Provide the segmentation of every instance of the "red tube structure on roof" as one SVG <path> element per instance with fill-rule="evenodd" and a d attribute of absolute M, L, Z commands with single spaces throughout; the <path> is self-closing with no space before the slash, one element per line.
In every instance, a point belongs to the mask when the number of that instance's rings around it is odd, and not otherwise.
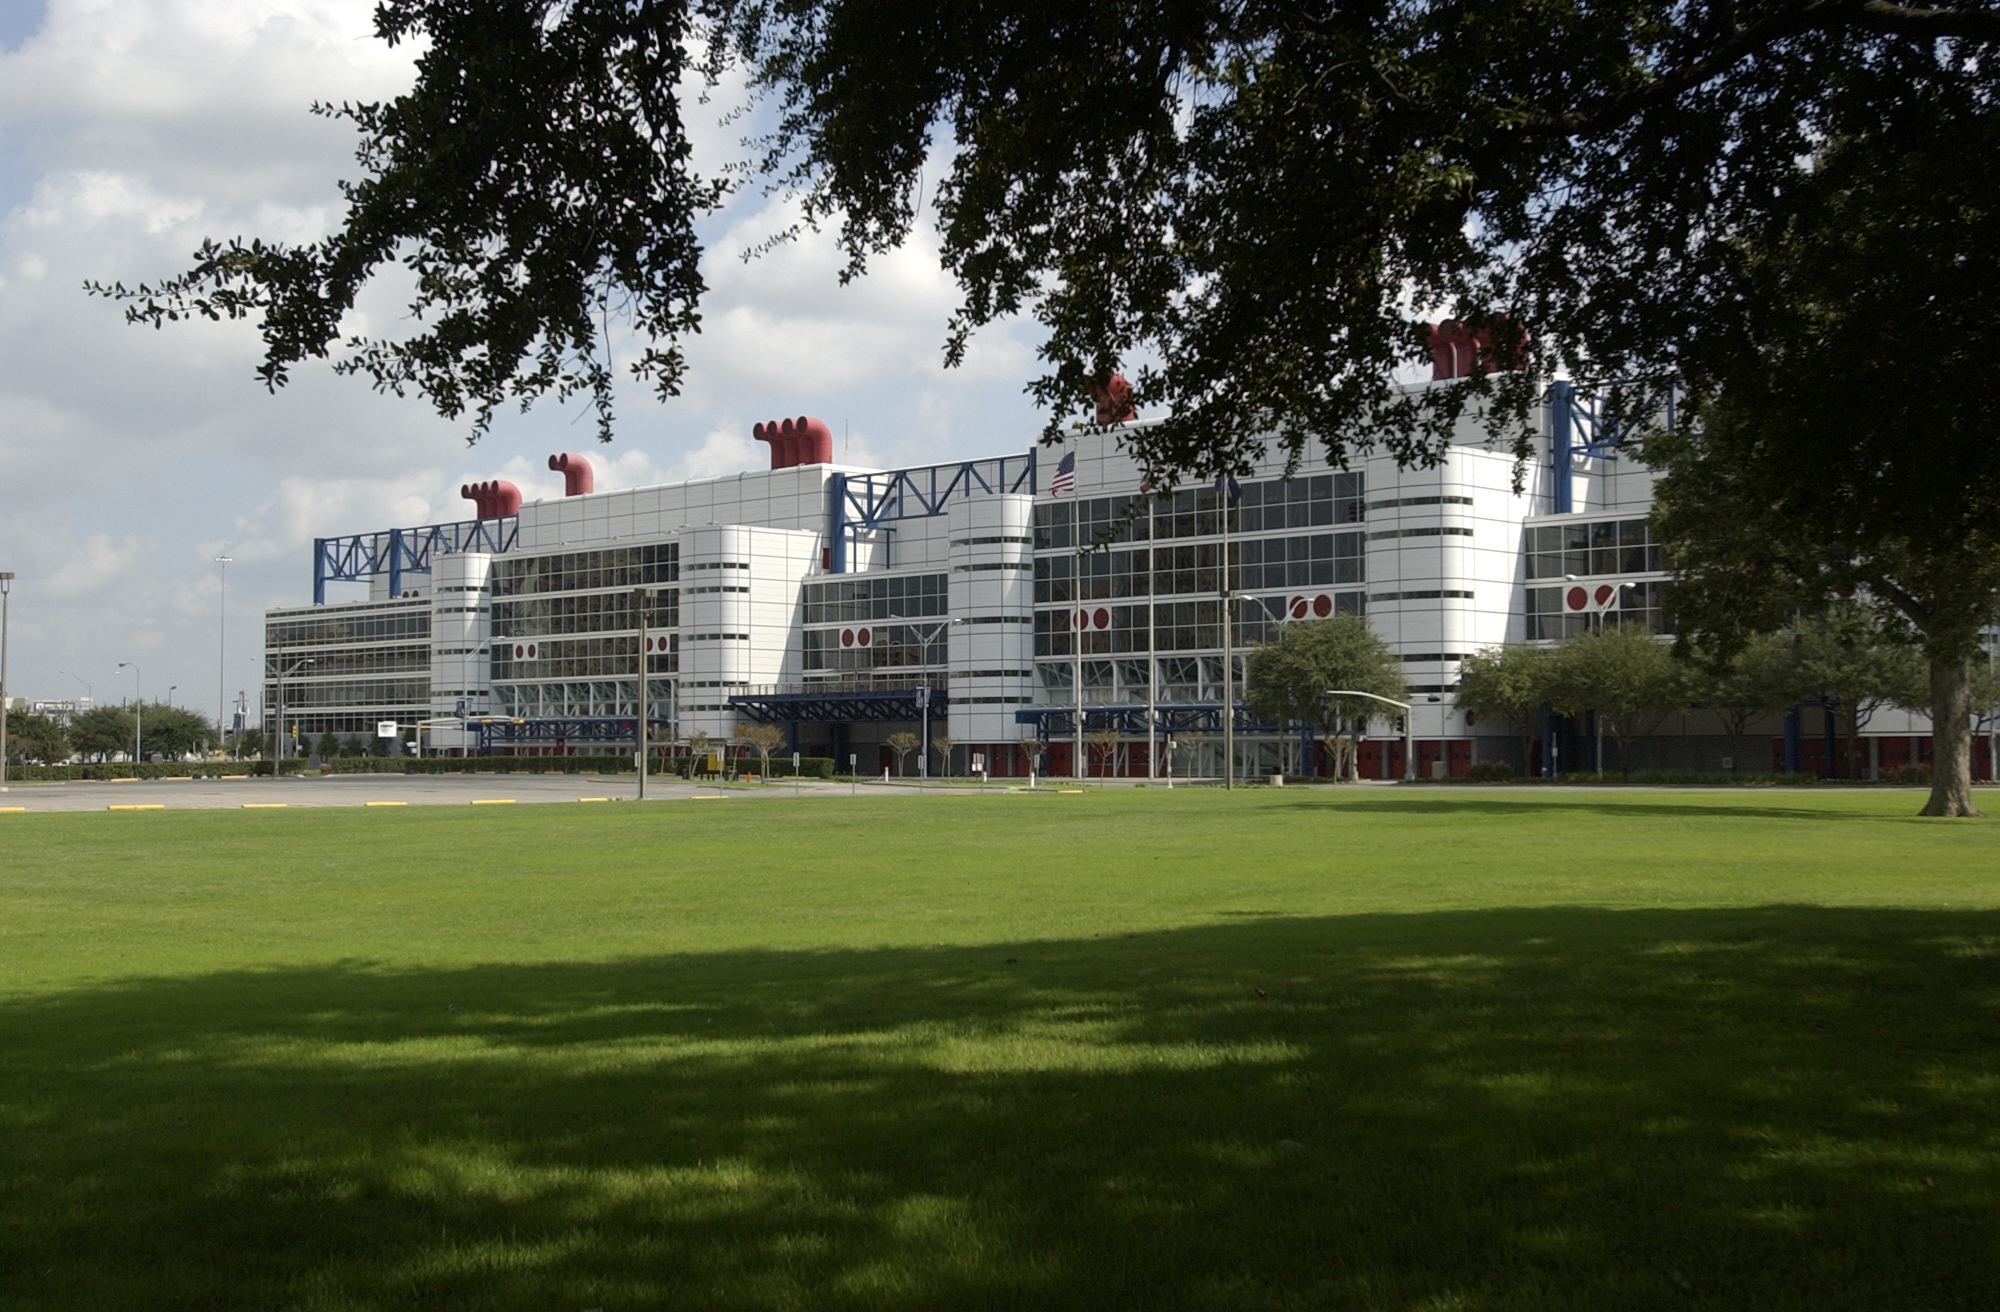
<path fill-rule="evenodd" d="M 478 519 L 501 518 L 517 514 L 522 503 L 522 494 L 516 485 L 504 480 L 490 480 L 461 486 L 461 496 L 474 502 Z"/>
<path fill-rule="evenodd" d="M 806 416 L 757 424 L 753 430 L 754 437 L 771 445 L 771 469 L 775 470 L 804 465 L 832 463 L 832 442 L 830 430 L 822 420 Z"/>
<path fill-rule="evenodd" d="M 563 472 L 565 480 L 565 497 L 591 494 L 594 489 L 594 469 L 586 457 L 577 453 L 563 453 L 548 457 L 548 469 Z"/>

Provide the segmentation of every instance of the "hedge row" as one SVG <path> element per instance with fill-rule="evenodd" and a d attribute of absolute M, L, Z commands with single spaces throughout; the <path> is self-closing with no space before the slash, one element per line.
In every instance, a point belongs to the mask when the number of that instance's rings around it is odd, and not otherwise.
<path fill-rule="evenodd" d="M 80 763 L 57 765 L 8 765 L 8 778 L 24 782 L 93 781 L 122 779 L 199 778 L 234 777 L 271 774 L 271 763 L 267 761 L 204 761 L 200 762 Z M 304 767 L 303 761 L 284 762 L 284 774 L 298 774 Z"/>

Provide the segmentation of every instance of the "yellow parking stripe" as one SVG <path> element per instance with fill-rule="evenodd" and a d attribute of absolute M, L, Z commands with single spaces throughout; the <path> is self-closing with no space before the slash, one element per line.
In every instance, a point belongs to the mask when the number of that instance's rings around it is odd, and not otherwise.
<path fill-rule="evenodd" d="M 242 809 L 286 809 L 289 804 L 281 803 L 248 803 L 242 805 Z"/>
<path fill-rule="evenodd" d="M 386 801 L 369 801 L 363 804 L 367 807 L 404 807 L 409 804 L 405 801 L 384 800 Z"/>
<path fill-rule="evenodd" d="M 164 804 L 114 804 L 106 806 L 108 811 L 142 811 L 165 810 Z"/>
<path fill-rule="evenodd" d="M 516 799 L 473 799 L 469 805 L 491 805 L 516 804 Z"/>
<path fill-rule="evenodd" d="M 581 803 L 607 803 L 613 800 L 608 797 L 584 797 L 576 799 Z"/>

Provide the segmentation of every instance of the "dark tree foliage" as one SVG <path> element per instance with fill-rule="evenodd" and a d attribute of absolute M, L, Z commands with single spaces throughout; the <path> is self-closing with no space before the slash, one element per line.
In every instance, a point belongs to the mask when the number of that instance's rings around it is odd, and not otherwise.
<path fill-rule="evenodd" d="M 1270 441 L 1296 455 L 1318 442 L 1335 461 L 1370 445 L 1421 463 L 1470 415 L 1521 454 L 1539 381 L 1560 364 L 1586 380 L 1674 370 L 1702 377 L 1706 349 L 1736 341 L 1734 236 L 1785 213 L 1795 161 L 1828 136 L 1869 127 L 1912 86 L 1991 79 L 1979 58 L 2000 35 L 2000 13 L 1979 0 L 1938 9 L 1863 0 L 1610 0 L 1441 0 L 1403 5 L 1315 0 L 965 0 L 383 0 L 376 23 L 385 40 L 427 40 L 415 89 L 391 102 L 329 109 L 362 129 L 362 173 L 340 232 L 307 248 L 240 242 L 204 247 L 192 272 L 155 287 L 103 287 L 152 324 L 188 314 L 259 317 L 267 344 L 263 380 L 276 387 L 294 362 L 335 351 L 340 317 L 386 261 L 401 260 L 419 276 L 415 337 L 346 343 L 338 365 L 485 425 L 502 400 L 589 391 L 610 434 L 609 316 L 628 317 L 654 346 L 635 368 L 671 394 L 702 287 L 693 224 L 727 188 L 690 170 L 680 102 L 734 59 L 779 115 L 750 165 L 802 193 L 810 221 L 836 224 L 853 273 L 907 236 L 922 206 L 934 206 L 965 301 L 946 333 L 949 359 L 979 325 L 1025 310 L 1047 327 L 1046 371 L 1031 384 L 1056 433 L 1115 368 L 1137 373 L 1140 399 L 1171 416 L 1130 439 L 1157 484 L 1237 468 Z M 1443 310 L 1498 329 L 1502 370 L 1449 388 L 1404 389 L 1396 378 L 1424 361 L 1421 319 Z M 926 165 L 940 150 L 946 164 L 927 195 Z"/>
<path fill-rule="evenodd" d="M 376 33 L 389 44 L 428 41 L 413 91 L 386 103 L 315 105 L 313 111 L 359 128 L 361 181 L 341 184 L 349 208 L 339 231 L 319 243 L 296 247 L 254 239 L 204 243 L 190 272 L 155 285 L 89 287 L 129 302 L 128 319 L 156 325 L 192 316 L 258 320 L 267 350 L 258 377 L 276 389 L 299 361 L 340 353 L 334 367 L 400 396 L 413 389 L 451 419 L 472 411 L 475 439 L 505 401 L 587 393 L 594 401 L 602 441 L 612 436 L 610 321 L 630 322 L 650 344 L 632 368 L 664 397 L 677 394 L 685 363 L 677 339 L 697 328 L 702 281 L 694 223 L 726 195 L 726 182 L 694 175 L 679 102 L 696 41 L 696 8 L 679 0 L 389 0 L 376 8 Z M 405 266 L 417 285 L 409 311 L 422 330 L 397 340 L 341 337 L 341 322 L 366 284 L 393 262 Z"/>
<path fill-rule="evenodd" d="M 1726 646 L 1836 597 L 1854 597 L 1919 644 L 1928 663 L 1936 765 L 1928 814 L 1969 814 L 1970 665 L 1982 627 L 2000 613 L 2000 324 L 1991 311 L 2000 277 L 2000 110 L 1971 79 L 1911 91 L 1870 135 L 1833 140 L 1792 180 L 1790 219 L 1738 241 L 1744 307 L 1740 346 L 1711 358 L 1712 394 L 1694 427 L 1649 439 L 1647 455 L 1666 472 L 1659 486 L 1661 528 L 1683 581 L 1671 602 L 1685 633 L 1712 635 Z"/>

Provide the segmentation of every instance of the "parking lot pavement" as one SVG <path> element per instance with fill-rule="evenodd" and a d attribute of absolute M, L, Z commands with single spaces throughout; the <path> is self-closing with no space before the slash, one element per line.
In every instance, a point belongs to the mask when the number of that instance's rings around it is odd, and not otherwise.
<path fill-rule="evenodd" d="M 0 796 L 0 812 L 103 811 L 109 809 L 262 809 L 391 806 L 447 806 L 634 801 L 636 776 L 547 774 L 337 775 L 315 778 L 173 779 L 11 784 Z M 691 784 L 674 776 L 656 776 L 647 783 L 648 801 L 722 797 L 749 801 L 807 796 L 955 795 L 971 791 L 962 786 L 921 790 L 913 782 L 859 784 L 782 780 L 763 785 Z"/>

